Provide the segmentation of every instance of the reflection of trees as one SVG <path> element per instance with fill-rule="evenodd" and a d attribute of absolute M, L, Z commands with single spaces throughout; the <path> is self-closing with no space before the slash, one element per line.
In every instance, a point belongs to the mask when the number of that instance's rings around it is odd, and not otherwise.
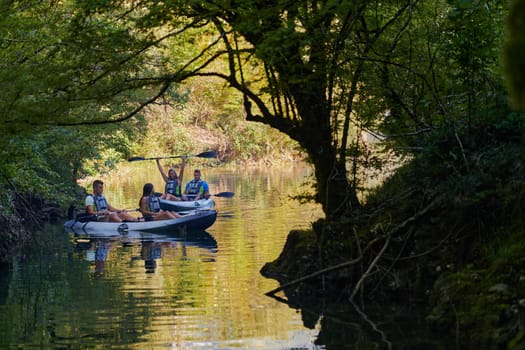
<path fill-rule="evenodd" d="M 109 344 L 124 348 L 133 346 L 146 348 L 158 339 L 183 342 L 188 340 L 188 334 L 196 330 L 192 327 L 199 318 L 209 326 L 201 336 L 219 339 L 266 338 L 270 335 L 284 340 L 290 331 L 302 326 L 289 323 L 294 314 L 281 306 L 267 305 L 268 298 L 260 295 L 261 285 L 273 284 L 270 280 L 261 279 L 258 270 L 259 262 L 277 254 L 282 247 L 283 231 L 252 224 L 255 219 L 240 218 L 240 212 L 236 211 L 236 215 L 216 224 L 213 236 L 206 232 L 168 239 L 162 242 L 162 255 L 154 274 L 145 274 L 140 242 L 130 237 L 127 242 L 122 239 L 110 239 L 111 249 L 105 264 L 103 280 L 95 278 L 92 263 L 86 260 L 86 251 L 92 243 L 71 243 L 67 235 L 59 245 L 54 236 L 47 237 L 45 245 L 58 244 L 56 248 L 39 248 L 46 257 L 36 262 L 44 267 L 36 278 L 38 266 L 25 266 L 14 279 L 22 275 L 33 276 L 16 290 L 26 291 L 14 298 L 12 292 L 8 302 L 12 311 L 13 329 L 25 329 L 25 341 L 18 341 L 21 337 L 0 338 L 0 344 L 45 344 L 41 347 L 56 348 L 105 347 Z M 304 211 L 283 210 L 279 204 L 275 211 L 264 210 L 266 223 L 282 227 L 288 222 L 304 216 Z M 28 304 L 29 296 L 40 282 L 44 297 L 21 310 L 18 306 Z M 287 182 L 275 175 L 271 180 L 271 188 L 277 181 L 278 188 L 288 189 Z M 258 203 L 268 206 L 260 198 L 260 192 L 254 191 Z M 252 208 L 248 208 L 251 216 L 257 214 Z M 256 181 L 252 186 L 257 187 L 260 182 Z M 222 244 L 217 254 L 218 242 Z M 33 317 L 33 323 L 29 323 L 29 317 Z"/>
<path fill-rule="evenodd" d="M 114 248 L 119 242 L 106 240 L 75 244 L 74 250 L 68 249 L 71 245 L 69 238 L 61 232 L 44 233 L 42 238 L 28 255 L 36 254 L 41 260 L 22 264 L 20 268 L 15 270 L 9 285 L 10 292 L 6 302 L 6 314 L 2 317 L 9 317 L 9 329 L 1 328 L 0 348 L 6 348 L 13 344 L 36 344 L 45 348 L 79 346 L 83 344 L 102 345 L 108 344 L 108 339 L 117 339 L 120 344 L 129 344 L 137 342 L 147 331 L 143 325 L 150 323 L 154 316 L 150 314 L 148 304 L 154 304 L 153 298 L 143 298 L 137 303 L 133 295 L 125 293 L 125 274 L 115 274 L 112 265 L 108 270 L 107 249 L 111 244 Z M 105 276 L 110 275 L 111 284 L 90 272 L 93 264 L 100 264 L 104 262 Z M 129 261 L 132 253 L 131 249 L 124 248 L 117 250 L 116 260 Z M 86 251 L 99 248 L 95 255 L 97 259 L 92 263 L 86 259 Z"/>

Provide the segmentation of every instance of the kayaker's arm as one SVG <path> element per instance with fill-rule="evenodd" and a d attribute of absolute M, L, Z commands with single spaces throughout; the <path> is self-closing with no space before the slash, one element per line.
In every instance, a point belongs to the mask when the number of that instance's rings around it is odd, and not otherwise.
<path fill-rule="evenodd" d="M 162 166 L 159 159 L 156 159 L 157 166 L 165 182 L 169 181 L 167 180 L 169 179 Z"/>
<path fill-rule="evenodd" d="M 207 199 L 210 197 L 209 188 L 208 184 L 204 181 L 202 183 L 202 193 L 197 193 L 199 194 L 195 195 L 194 200 Z"/>
<path fill-rule="evenodd" d="M 143 216 L 154 216 L 155 213 L 148 210 L 148 202 L 147 197 L 145 197 L 143 196 L 140 201 L 140 206 L 139 211 L 141 212 Z"/>
<path fill-rule="evenodd" d="M 108 208 L 110 212 L 112 212 L 119 213 L 123 211 L 124 210 L 118 209 L 112 206 L 108 203 Z"/>
<path fill-rule="evenodd" d="M 182 189 L 183 183 L 183 176 L 186 163 L 187 156 L 183 156 L 181 162 L 179 173 L 179 183 Z"/>
<path fill-rule="evenodd" d="M 110 214 L 109 210 L 97 211 L 94 210 L 94 206 L 92 205 L 87 205 L 86 208 L 86 212 L 91 215 L 98 216 L 108 215 Z"/>

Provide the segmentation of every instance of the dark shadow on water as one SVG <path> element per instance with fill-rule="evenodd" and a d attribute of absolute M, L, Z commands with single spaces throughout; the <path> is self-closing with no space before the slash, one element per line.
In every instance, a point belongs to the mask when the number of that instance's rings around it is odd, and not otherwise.
<path fill-rule="evenodd" d="M 281 293 L 268 296 L 301 312 L 303 325 L 311 330 L 317 326 L 321 329 L 315 343 L 323 348 L 336 350 L 345 349 L 353 350 L 376 349 L 399 350 L 444 350 L 457 349 L 456 341 L 443 336 L 430 327 L 425 320 L 426 313 L 424 309 L 416 304 L 409 304 L 369 302 L 364 305 L 357 305 L 346 300 L 320 296 L 314 292 L 297 295 L 297 289 L 286 289 Z"/>

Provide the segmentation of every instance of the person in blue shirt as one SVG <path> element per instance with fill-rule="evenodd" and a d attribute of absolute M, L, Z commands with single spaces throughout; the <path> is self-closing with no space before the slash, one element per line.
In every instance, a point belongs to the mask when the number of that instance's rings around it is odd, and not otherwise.
<path fill-rule="evenodd" d="M 209 190 L 209 186 L 205 181 L 201 179 L 201 171 L 198 169 L 194 169 L 194 179 L 190 181 L 186 184 L 185 189 L 183 196 L 182 195 L 183 200 L 197 200 L 206 198 L 206 199 L 210 197 Z"/>

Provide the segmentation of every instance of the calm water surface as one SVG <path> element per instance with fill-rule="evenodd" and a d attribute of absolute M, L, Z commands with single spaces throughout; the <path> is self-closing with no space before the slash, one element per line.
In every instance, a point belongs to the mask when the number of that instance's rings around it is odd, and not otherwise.
<path fill-rule="evenodd" d="M 215 224 L 206 231 L 185 235 L 152 235 L 105 238 L 88 237 L 66 232 L 60 226 L 46 228 L 39 240 L 10 273 L 0 272 L 0 348 L 93 348 L 150 349 L 163 348 L 186 349 L 305 349 L 324 348 L 314 345 L 320 326 L 304 327 L 300 312 L 263 294 L 279 286 L 276 281 L 262 277 L 259 271 L 264 264 L 277 258 L 291 229 L 307 227 L 322 214 L 317 206 L 300 204 L 288 198 L 304 189 L 302 185 L 311 170 L 303 167 L 292 167 L 285 170 L 227 170 L 220 168 L 203 168 L 203 178 L 209 182 L 211 194 L 227 191 L 235 192 L 235 197 L 230 199 L 214 197 L 220 214 Z M 113 206 L 130 209 L 137 207 L 143 184 L 152 181 L 157 191 L 162 191 L 162 180 L 153 160 L 131 164 L 105 181 L 105 195 Z M 184 181 L 190 180 L 194 166 L 199 166 L 199 161 L 191 159 Z"/>

